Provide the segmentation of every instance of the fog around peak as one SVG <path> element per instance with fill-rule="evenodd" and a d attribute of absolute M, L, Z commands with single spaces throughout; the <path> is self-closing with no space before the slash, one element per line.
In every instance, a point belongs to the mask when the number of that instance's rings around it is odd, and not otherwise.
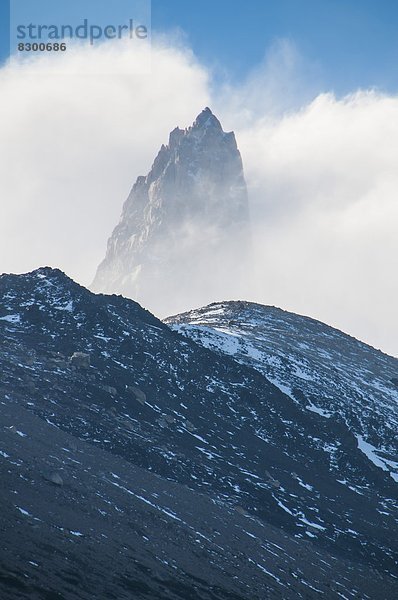
<path fill-rule="evenodd" d="M 88 286 L 105 252 L 107 239 L 119 220 L 123 204 L 137 176 L 147 174 L 157 152 L 175 127 L 187 128 L 207 105 L 227 131 L 234 130 L 242 157 L 248 189 L 255 250 L 244 298 L 317 317 L 392 354 L 398 354 L 396 308 L 397 205 L 398 97 L 375 90 L 356 90 L 342 99 L 303 76 L 303 60 L 295 48 L 285 43 L 242 82 L 233 84 L 214 80 L 211 70 L 197 60 L 191 51 L 180 44 L 160 43 L 153 47 L 152 74 L 82 78 L 71 73 L 71 66 L 89 60 L 83 49 L 64 57 L 52 77 L 37 64 L 35 78 L 30 77 L 26 66 L 4 66 L 0 72 L 0 93 L 2 108 L 0 115 L 0 194 L 2 201 L 0 272 L 23 272 L 47 264 L 59 267 L 80 282 Z M 110 73 L 115 62 L 140 60 L 120 46 L 110 44 L 97 50 L 96 59 L 108 64 Z M 218 300 L 210 286 L 196 304 Z"/>

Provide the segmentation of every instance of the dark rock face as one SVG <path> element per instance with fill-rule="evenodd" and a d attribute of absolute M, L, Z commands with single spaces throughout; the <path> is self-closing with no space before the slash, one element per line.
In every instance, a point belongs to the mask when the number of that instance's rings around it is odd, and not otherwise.
<path fill-rule="evenodd" d="M 303 408 L 299 400 L 283 393 L 258 368 L 226 355 L 220 349 L 210 350 L 171 329 L 135 303 L 118 296 L 95 296 L 58 271 L 45 268 L 24 276 L 0 277 L 1 466 L 0 515 L 2 550 L 0 557 L 0 597 L 6 600 L 16 598 L 116 598 L 232 600 L 275 598 L 349 598 L 394 599 L 397 595 L 397 531 L 396 482 L 364 454 L 347 422 Z M 90 354 L 90 367 L 76 370 L 67 360 L 80 347 Z M 57 472 L 64 485 L 52 485 L 42 474 Z M 279 322 L 272 314 L 266 328 L 278 330 Z M 26 374 L 35 385 L 31 392 L 26 386 Z M 367 349 L 377 364 L 380 353 Z M 243 322 L 244 314 L 227 318 Z"/>
<path fill-rule="evenodd" d="M 244 278 L 249 249 L 249 217 L 247 193 L 241 158 L 233 132 L 225 133 L 216 117 L 207 107 L 197 118 L 193 125 L 184 131 L 178 128 L 171 132 L 168 145 L 162 146 L 148 175 L 138 178 L 124 206 L 121 219 L 108 242 L 106 257 L 99 267 L 91 289 L 98 292 L 119 293 L 137 300 L 155 312 L 166 314 L 180 306 L 193 305 L 208 297 L 204 292 L 210 288 L 215 296 L 236 290 L 236 282 Z"/>

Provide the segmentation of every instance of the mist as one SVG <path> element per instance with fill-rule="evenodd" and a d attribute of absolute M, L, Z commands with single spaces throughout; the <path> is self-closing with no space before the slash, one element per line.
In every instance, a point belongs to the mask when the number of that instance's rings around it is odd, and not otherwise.
<path fill-rule="evenodd" d="M 196 304 L 237 297 L 273 305 L 323 320 L 391 354 L 397 354 L 398 324 L 395 316 L 397 237 L 395 232 L 398 214 L 395 197 L 398 186 L 398 98 L 373 90 L 356 90 L 342 99 L 318 88 L 313 65 L 307 67 L 295 48 L 283 42 L 239 85 L 215 79 L 214 73 L 179 42 L 164 42 L 153 46 L 151 73 L 138 73 L 133 64 L 140 57 L 127 52 L 122 45 L 108 44 L 87 54 L 84 48 L 62 57 L 55 72 L 39 57 L 32 76 L 27 65 L 7 65 L 0 70 L 0 192 L 2 212 L 0 227 L 0 272 L 25 272 L 46 264 L 60 268 L 82 284 L 89 285 L 106 250 L 106 241 L 120 217 L 122 206 L 137 176 L 147 173 L 161 144 L 167 142 L 168 134 L 175 126 L 188 127 L 205 105 L 212 107 L 226 130 L 234 129 L 243 160 L 249 193 L 254 252 L 244 286 L 238 276 L 228 290 L 228 298 L 220 298 L 220 291 L 204 285 Z M 122 60 L 124 74 L 81 77 L 74 74 L 88 60 L 97 62 L 110 74 Z M 183 284 L 175 282 L 181 292 L 175 312 L 194 307 L 183 305 Z M 124 75 L 131 62 L 131 77 Z"/>

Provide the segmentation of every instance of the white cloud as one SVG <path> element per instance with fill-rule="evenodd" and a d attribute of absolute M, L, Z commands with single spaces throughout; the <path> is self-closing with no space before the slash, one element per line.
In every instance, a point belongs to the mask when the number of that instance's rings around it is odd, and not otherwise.
<path fill-rule="evenodd" d="M 222 83 L 213 98 L 214 104 L 218 112 L 222 112 L 225 125 L 235 130 L 239 127 L 246 127 L 257 122 L 259 118 L 266 117 L 267 119 L 279 117 L 289 111 L 294 111 L 312 100 L 319 91 L 322 77 L 320 68 L 318 64 L 304 60 L 294 43 L 287 39 L 276 39 L 271 45 L 261 63 L 248 73 L 246 79 L 240 85 L 227 81 Z"/>
<path fill-rule="evenodd" d="M 39 59 L 32 74 L 28 65 L 0 69 L 0 192 L 2 215 L 0 223 L 0 271 L 27 271 L 43 264 L 59 265 L 70 275 L 87 284 L 93 279 L 97 263 L 103 258 L 107 237 L 120 216 L 121 206 L 137 176 L 146 173 L 161 144 L 167 140 L 169 131 L 180 123 L 188 123 L 209 101 L 206 71 L 199 65 L 189 51 L 162 46 L 153 49 L 151 73 L 138 74 L 136 66 L 141 57 L 119 43 L 62 55 L 56 64 Z M 94 60 L 101 63 L 100 69 L 116 75 L 91 74 Z M 75 73 L 84 70 L 88 73 L 83 77 Z M 131 77 L 124 74 L 131 68 Z"/>
<path fill-rule="evenodd" d="M 391 353 L 398 354 L 395 300 L 398 291 L 396 274 L 398 206 L 395 198 L 398 187 L 398 99 L 367 90 L 342 99 L 323 93 L 310 102 L 315 93 L 302 60 L 291 44 L 282 43 L 273 48 L 271 55 L 241 86 L 217 84 L 186 48 L 154 46 L 151 74 L 135 74 L 134 57 L 119 45 L 103 47 L 94 58 L 111 72 L 124 60 L 123 71 L 131 65 L 132 75 L 78 76 L 72 74 L 88 59 L 83 52 L 64 56 L 53 75 L 45 74 L 46 64 L 38 64 L 33 78 L 25 67 L 0 70 L 0 192 L 2 215 L 0 223 L 0 271 L 23 272 L 44 264 L 57 266 L 87 285 L 104 254 L 106 240 L 119 217 L 123 201 L 136 177 L 147 172 L 160 144 L 167 141 L 168 132 L 177 125 L 187 126 L 205 105 L 211 104 L 227 127 L 236 129 L 251 194 L 253 221 L 256 225 L 257 258 L 247 298 L 304 313 L 328 322 Z"/>
<path fill-rule="evenodd" d="M 255 278 L 252 293 L 258 299 L 309 315 L 330 323 L 391 353 L 397 353 L 398 325 L 396 315 L 398 238 L 396 234 L 398 218 L 396 158 L 398 154 L 398 99 L 370 91 L 357 93 L 339 100 L 330 95 L 321 95 L 303 109 L 271 122 L 262 118 L 239 134 L 240 147 L 245 160 L 247 177 L 251 185 L 254 219 L 257 224 Z"/>

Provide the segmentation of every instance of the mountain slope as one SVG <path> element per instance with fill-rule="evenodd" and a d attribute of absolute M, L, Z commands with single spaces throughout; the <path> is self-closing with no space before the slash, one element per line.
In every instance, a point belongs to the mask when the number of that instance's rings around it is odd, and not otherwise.
<path fill-rule="evenodd" d="M 397 590 L 396 569 L 396 485 L 388 473 L 374 466 L 357 447 L 355 438 L 345 423 L 303 409 L 298 402 L 280 391 L 258 369 L 209 350 L 175 332 L 133 302 L 117 296 L 94 295 L 55 270 L 44 268 L 24 276 L 0 276 L 1 453 L 2 489 L 0 580 L 1 598 L 78 598 L 103 597 L 233 599 L 341 597 L 395 598 Z M 353 485 L 335 483 L 337 476 Z"/>
<path fill-rule="evenodd" d="M 225 133 L 218 120 L 207 107 L 198 116 L 192 126 L 184 130 L 177 128 L 170 133 L 168 145 L 162 146 L 147 176 L 138 178 L 123 208 L 121 219 L 110 237 L 105 258 L 98 268 L 92 287 L 93 291 L 122 293 L 139 301 L 156 312 L 164 313 L 203 297 L 203 285 L 213 288 L 214 293 L 228 293 L 238 275 L 244 277 L 249 241 L 248 199 L 241 158 L 233 132 Z M 186 281 L 186 272 L 190 272 L 190 286 L 185 286 L 177 296 L 174 288 Z"/>
<path fill-rule="evenodd" d="M 356 436 L 358 447 L 376 466 L 389 473 L 393 479 L 398 482 L 398 450 L 396 441 L 398 432 L 398 360 L 383 353 L 333 328 L 313 319 L 289 313 L 280 309 L 246 302 L 229 302 L 215 304 L 174 317 L 168 318 L 166 322 L 176 324 L 174 328 L 208 348 L 227 355 L 244 364 L 254 367 L 305 409 L 325 417 L 342 420 Z"/>

